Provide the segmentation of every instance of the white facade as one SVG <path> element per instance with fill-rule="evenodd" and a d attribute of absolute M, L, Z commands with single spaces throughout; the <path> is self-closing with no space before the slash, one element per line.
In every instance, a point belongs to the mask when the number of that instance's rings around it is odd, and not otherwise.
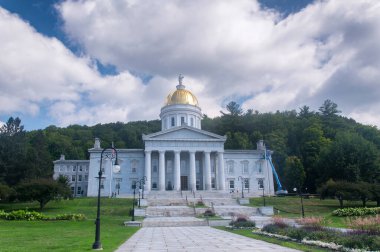
<path fill-rule="evenodd" d="M 103 161 L 103 178 L 101 182 L 101 195 L 106 196 L 122 194 L 129 194 L 133 192 L 132 186 L 135 181 L 146 180 L 144 188 L 147 193 L 152 190 L 164 191 L 169 190 L 204 190 L 209 191 L 213 190 L 228 191 L 232 193 L 241 192 L 242 187 L 244 192 L 252 196 L 267 195 L 274 195 L 273 173 L 268 159 L 272 153 L 266 149 L 262 141 L 258 143 L 256 150 L 224 150 L 224 144 L 227 137 L 201 130 L 201 119 L 202 113 L 195 96 L 183 86 L 181 77 L 177 90 L 167 96 L 166 104 L 162 107 L 160 115 L 162 122 L 162 131 L 142 136 L 144 143 L 144 149 L 118 149 L 118 160 L 121 167 L 120 172 L 112 173 L 112 161 L 114 161 L 111 150 L 103 157 L 107 156 Z M 100 167 L 100 158 L 102 150 L 100 140 L 96 139 L 94 146 L 90 151 L 87 196 L 97 196 L 98 188 L 98 174 Z"/>

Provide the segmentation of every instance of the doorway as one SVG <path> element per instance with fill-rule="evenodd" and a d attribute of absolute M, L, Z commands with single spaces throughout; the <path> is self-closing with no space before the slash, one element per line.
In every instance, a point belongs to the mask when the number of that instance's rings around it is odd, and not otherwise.
<path fill-rule="evenodd" d="M 183 191 L 187 191 L 188 189 L 188 176 L 181 176 L 181 190 Z"/>

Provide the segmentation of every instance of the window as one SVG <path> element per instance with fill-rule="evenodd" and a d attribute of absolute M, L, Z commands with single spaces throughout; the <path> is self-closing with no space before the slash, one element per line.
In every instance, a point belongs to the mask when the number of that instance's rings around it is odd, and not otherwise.
<path fill-rule="evenodd" d="M 81 182 L 82 180 L 82 175 L 78 175 L 78 181 Z"/>
<path fill-rule="evenodd" d="M 199 190 L 200 188 L 200 180 L 196 180 L 196 189 Z"/>
<path fill-rule="evenodd" d="M 76 166 L 72 166 L 72 171 L 75 172 L 76 170 Z"/>
<path fill-rule="evenodd" d="M 244 174 L 248 174 L 248 161 L 243 161 L 242 164 L 242 173 Z"/>
<path fill-rule="evenodd" d="M 192 118 L 190 119 L 191 125 L 193 128 L 194 126 L 194 119 Z"/>
<path fill-rule="evenodd" d="M 138 160 L 134 160 L 136 159 L 132 160 L 131 161 L 131 171 L 132 173 L 136 173 L 137 172 Z"/>
<path fill-rule="evenodd" d="M 264 183 L 263 179 L 258 179 L 258 188 L 260 189 L 264 189 Z"/>
<path fill-rule="evenodd" d="M 77 195 L 81 195 L 82 194 L 81 190 L 82 192 L 81 187 L 78 187 L 77 190 Z"/>
<path fill-rule="evenodd" d="M 235 181 L 231 179 L 230 181 L 229 179 L 229 187 L 230 189 L 234 189 L 234 185 L 235 183 L 234 184 Z"/>
<path fill-rule="evenodd" d="M 104 189 L 104 180 L 101 180 L 100 189 Z"/>
<path fill-rule="evenodd" d="M 228 173 L 230 174 L 234 173 L 234 161 L 228 161 L 227 164 Z"/>
<path fill-rule="evenodd" d="M 200 161 L 198 160 L 196 160 L 196 173 L 199 174 L 200 172 Z"/>
<path fill-rule="evenodd" d="M 88 172 L 89 168 L 87 164 L 85 167 L 85 172 Z"/>
<path fill-rule="evenodd" d="M 68 164 L 66 168 L 67 172 L 70 172 L 71 169 L 69 165 Z"/>
<path fill-rule="evenodd" d="M 215 173 L 216 167 L 215 159 L 211 158 L 211 172 L 214 173 Z"/>
<path fill-rule="evenodd" d="M 75 181 L 76 179 L 76 175 L 72 175 L 72 177 L 71 181 Z"/>
<path fill-rule="evenodd" d="M 82 169 L 82 165 L 79 166 L 79 170 L 81 173 Z"/>
<path fill-rule="evenodd" d="M 157 165 L 158 161 L 157 159 L 153 159 L 152 162 L 152 167 L 153 173 L 157 173 L 158 171 L 158 163 Z"/>
<path fill-rule="evenodd" d="M 85 175 L 85 181 L 88 181 L 88 175 Z"/>
<path fill-rule="evenodd" d="M 63 172 L 65 169 L 65 168 L 62 164 L 59 169 L 59 171 Z"/>
<path fill-rule="evenodd" d="M 249 180 L 250 179 L 246 178 L 244 180 L 244 189 L 249 189 Z"/>
<path fill-rule="evenodd" d="M 181 117 L 181 125 L 185 125 L 185 117 Z"/>
<path fill-rule="evenodd" d="M 173 117 L 171 117 L 171 126 L 174 127 L 175 125 L 175 118 Z"/>
<path fill-rule="evenodd" d="M 157 189 L 157 183 L 155 182 L 153 182 L 152 187 L 152 189 Z"/>
<path fill-rule="evenodd" d="M 256 165 L 257 165 L 258 173 L 262 173 L 262 162 L 260 161 L 258 161 Z"/>
<path fill-rule="evenodd" d="M 215 184 L 216 181 L 214 177 L 212 177 L 211 182 L 211 186 L 214 190 L 216 187 L 216 182 Z"/>

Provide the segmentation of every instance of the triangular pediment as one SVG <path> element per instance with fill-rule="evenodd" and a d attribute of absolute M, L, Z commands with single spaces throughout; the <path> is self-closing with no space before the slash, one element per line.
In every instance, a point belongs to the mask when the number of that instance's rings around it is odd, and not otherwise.
<path fill-rule="evenodd" d="M 192 140 L 197 141 L 201 140 L 212 141 L 225 141 L 227 137 L 223 136 L 222 136 L 206 131 L 187 126 L 181 126 L 158 132 L 147 135 L 143 135 L 143 139 L 144 141 L 151 140 Z"/>

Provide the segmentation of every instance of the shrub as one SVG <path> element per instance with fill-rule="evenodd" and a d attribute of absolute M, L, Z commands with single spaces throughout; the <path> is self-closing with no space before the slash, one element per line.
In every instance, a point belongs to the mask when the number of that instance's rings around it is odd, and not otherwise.
<path fill-rule="evenodd" d="M 263 227 L 261 230 L 268 233 L 278 234 L 280 229 L 281 229 L 278 225 L 274 224 L 268 224 L 264 226 Z"/>
<path fill-rule="evenodd" d="M 204 201 L 199 200 L 198 202 L 197 200 L 196 207 L 203 207 L 206 205 L 202 202 Z"/>
<path fill-rule="evenodd" d="M 273 224 L 274 224 L 280 228 L 285 228 L 289 226 L 285 221 L 283 218 L 275 216 L 275 217 L 272 218 L 272 220 Z"/>
<path fill-rule="evenodd" d="M 54 218 L 57 220 L 68 220 L 81 221 L 86 219 L 85 215 L 81 214 L 60 214 L 62 215 L 58 215 Z"/>
<path fill-rule="evenodd" d="M 350 228 L 357 229 L 371 233 L 378 234 L 380 234 L 380 215 L 376 215 L 378 216 L 370 217 L 365 217 L 351 218 L 347 220 L 348 225 Z"/>
<path fill-rule="evenodd" d="M 352 235 L 348 234 L 343 236 L 343 234 L 336 242 L 346 247 L 354 249 L 363 249 L 373 251 L 379 251 L 380 249 L 380 240 L 378 236 L 375 236 L 366 234 L 362 234 L 358 235 L 359 234 Z"/>
<path fill-rule="evenodd" d="M 253 221 L 249 220 L 249 218 L 243 215 L 238 215 L 235 219 L 230 222 L 230 225 L 234 227 L 235 228 L 254 228 L 256 225 L 257 224 Z"/>
<path fill-rule="evenodd" d="M 211 217 L 215 216 L 215 212 L 213 211 L 211 210 L 213 209 L 208 209 L 204 212 L 203 216 L 204 214 L 204 217 Z"/>
<path fill-rule="evenodd" d="M 287 227 L 285 231 L 285 235 L 289 236 L 290 237 L 299 241 L 300 241 L 306 237 L 307 237 L 308 233 L 310 233 L 301 228 Z"/>
<path fill-rule="evenodd" d="M 325 222 L 324 218 L 322 217 L 307 217 L 305 218 L 297 219 L 296 221 L 297 223 L 306 227 L 317 229 L 320 229 L 323 225 Z"/>
<path fill-rule="evenodd" d="M 333 215 L 342 217 L 347 216 L 356 216 L 373 215 L 380 214 L 380 207 L 376 207 L 372 208 L 360 207 L 362 208 L 346 208 L 334 210 L 332 213 Z"/>
<path fill-rule="evenodd" d="M 25 220 L 29 221 L 36 220 L 44 220 L 49 218 L 40 213 L 34 211 L 20 210 L 15 210 L 8 213 L 4 212 L 5 211 L 0 212 L 0 217 L 1 219 L 10 220 Z"/>

